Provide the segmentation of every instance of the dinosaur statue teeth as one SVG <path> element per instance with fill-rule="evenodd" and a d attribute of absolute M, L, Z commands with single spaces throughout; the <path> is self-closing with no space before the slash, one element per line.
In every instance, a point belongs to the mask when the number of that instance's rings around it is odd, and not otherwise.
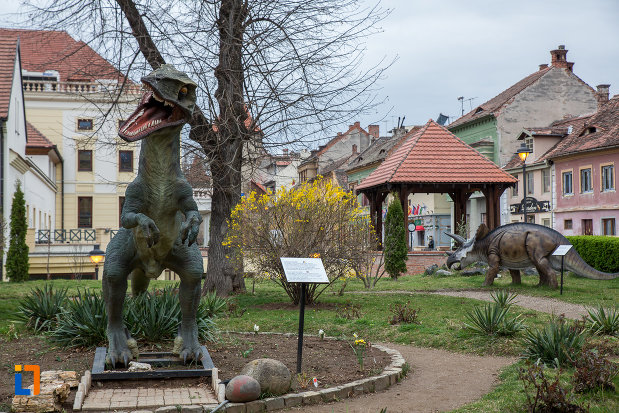
<path fill-rule="evenodd" d="M 173 107 L 174 105 L 173 103 L 166 101 L 164 101 L 164 106 L 169 106 Z"/>
<path fill-rule="evenodd" d="M 153 93 L 152 97 L 154 97 L 152 98 L 159 102 L 164 102 L 164 100 L 165 99 L 161 98 L 154 93 Z"/>

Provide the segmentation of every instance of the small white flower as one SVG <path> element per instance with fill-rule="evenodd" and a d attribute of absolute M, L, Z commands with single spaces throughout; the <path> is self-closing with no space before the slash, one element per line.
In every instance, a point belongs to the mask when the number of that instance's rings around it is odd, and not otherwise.
<path fill-rule="evenodd" d="M 356 340 L 358 338 L 358 334 L 357 333 L 353 333 L 353 336 Z"/>
<path fill-rule="evenodd" d="M 320 328 L 318 333 L 320 338 L 323 339 L 324 339 L 325 333 L 322 329 L 321 330 Z"/>
<path fill-rule="evenodd" d="M 259 326 L 256 324 L 254 324 L 254 332 L 257 334 L 259 330 Z"/>

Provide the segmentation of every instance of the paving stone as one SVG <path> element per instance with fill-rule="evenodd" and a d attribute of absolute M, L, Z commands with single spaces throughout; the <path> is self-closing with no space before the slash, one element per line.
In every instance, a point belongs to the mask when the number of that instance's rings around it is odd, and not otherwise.
<path fill-rule="evenodd" d="M 306 405 L 316 404 L 321 402 L 322 398 L 320 393 L 313 391 L 309 391 L 307 392 L 301 393 L 301 394 L 303 398 L 303 404 Z"/>
<path fill-rule="evenodd" d="M 266 411 L 270 411 L 282 409 L 285 407 L 285 402 L 283 398 L 281 397 L 272 397 L 274 398 L 270 398 L 264 399 Z"/>
<path fill-rule="evenodd" d="M 338 396 L 339 399 L 345 399 L 351 397 L 354 393 L 354 385 L 350 384 L 346 384 L 339 386 L 335 388 L 339 387 Z"/>
<path fill-rule="evenodd" d="M 381 391 L 387 389 L 390 385 L 390 379 L 388 375 L 384 374 L 383 374 L 374 379 L 374 390 L 377 391 Z"/>
<path fill-rule="evenodd" d="M 183 405 L 185 406 L 181 406 L 181 413 L 203 413 L 203 411 L 202 406 L 198 405 Z"/>
<path fill-rule="evenodd" d="M 230 403 L 226 404 L 226 413 L 246 413 L 246 410 L 245 403 Z"/>
<path fill-rule="evenodd" d="M 358 396 L 364 394 L 364 388 L 363 384 L 361 384 L 353 387 L 353 394 L 354 396 Z"/>
<path fill-rule="evenodd" d="M 219 383 L 218 373 L 218 369 L 217 368 L 213 368 L 211 372 L 211 388 L 216 390 Z"/>
<path fill-rule="evenodd" d="M 261 400 L 256 400 L 249 402 L 245 403 L 246 411 L 246 413 L 260 413 L 266 411 L 265 401 Z"/>
<path fill-rule="evenodd" d="M 226 386 L 220 382 L 216 388 L 217 388 L 217 399 L 219 403 L 222 403 L 225 399 L 226 401 L 225 394 L 225 388 Z"/>
<path fill-rule="evenodd" d="M 73 408 L 74 412 L 76 409 L 77 411 L 81 410 L 84 399 L 84 393 L 78 390 L 76 393 L 74 401 Z"/>
<path fill-rule="evenodd" d="M 177 406 L 162 406 L 164 407 L 160 407 L 155 410 L 155 413 L 177 413 L 178 411 L 179 410 L 175 407 Z"/>
<path fill-rule="evenodd" d="M 133 410 L 135 411 L 131 411 L 130 413 L 154 413 L 150 410 Z"/>
<path fill-rule="evenodd" d="M 339 390 L 341 389 L 335 388 L 330 388 L 322 390 L 319 393 L 321 394 L 322 398 L 323 401 L 328 402 L 336 400 L 339 398 Z"/>
<path fill-rule="evenodd" d="M 302 396 L 298 394 L 286 394 L 288 395 L 284 395 L 280 398 L 284 399 L 285 407 L 293 407 L 298 406 L 302 404 Z"/>

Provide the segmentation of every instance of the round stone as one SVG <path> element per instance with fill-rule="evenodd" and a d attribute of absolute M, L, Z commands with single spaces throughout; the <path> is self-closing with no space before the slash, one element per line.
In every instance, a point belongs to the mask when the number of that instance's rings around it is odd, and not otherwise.
<path fill-rule="evenodd" d="M 290 371 L 282 362 L 272 359 L 264 358 L 254 360 L 245 365 L 240 374 L 250 376 L 258 381 L 262 393 L 268 393 L 275 396 L 288 392 L 291 382 L 292 377 Z"/>
<path fill-rule="evenodd" d="M 232 402 L 239 403 L 252 401 L 258 399 L 261 393 L 260 383 L 252 377 L 245 375 L 239 375 L 231 379 L 226 386 L 225 393 L 226 399 Z"/>

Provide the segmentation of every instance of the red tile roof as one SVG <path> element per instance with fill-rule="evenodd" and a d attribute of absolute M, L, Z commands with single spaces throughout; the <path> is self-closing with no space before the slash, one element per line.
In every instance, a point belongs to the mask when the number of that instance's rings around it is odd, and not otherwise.
<path fill-rule="evenodd" d="M 17 40 L 0 36 L 0 118 L 6 118 L 8 115 L 8 110 L 10 99 L 11 88 L 13 76 L 15 56 L 17 48 Z"/>
<path fill-rule="evenodd" d="M 442 126 L 431 120 L 424 127 L 417 131 L 412 131 L 405 135 L 407 139 L 372 172 L 356 189 L 363 189 L 389 183 L 515 183 L 516 179 L 504 171 Z"/>
<path fill-rule="evenodd" d="M 92 82 L 98 79 L 121 79 L 122 75 L 117 69 L 82 41 L 77 41 L 64 31 L 55 31 L 12 29 L 0 28 L 0 43 L 9 42 L 15 43 L 19 37 L 20 42 L 22 69 L 34 72 L 43 72 L 47 70 L 55 70 L 59 72 L 60 81 Z M 0 60 L 4 60 L 7 52 L 1 49 Z"/>
<path fill-rule="evenodd" d="M 27 132 L 27 147 L 36 148 L 49 148 L 49 149 L 53 148 L 54 144 L 50 141 L 39 131 L 29 122 L 26 122 Z"/>
<path fill-rule="evenodd" d="M 544 159 L 550 159 L 562 156 L 603 149 L 619 147 L 619 95 L 616 95 L 600 108 L 596 113 L 589 117 L 584 117 L 582 123 L 579 128 L 574 128 L 573 133 L 564 138 L 544 155 Z"/>
<path fill-rule="evenodd" d="M 518 94 L 537 81 L 544 75 L 554 68 L 548 67 L 531 74 L 502 92 L 498 95 L 469 112 L 447 126 L 450 129 L 456 127 L 472 120 L 478 119 L 488 115 L 495 115 Z"/>

